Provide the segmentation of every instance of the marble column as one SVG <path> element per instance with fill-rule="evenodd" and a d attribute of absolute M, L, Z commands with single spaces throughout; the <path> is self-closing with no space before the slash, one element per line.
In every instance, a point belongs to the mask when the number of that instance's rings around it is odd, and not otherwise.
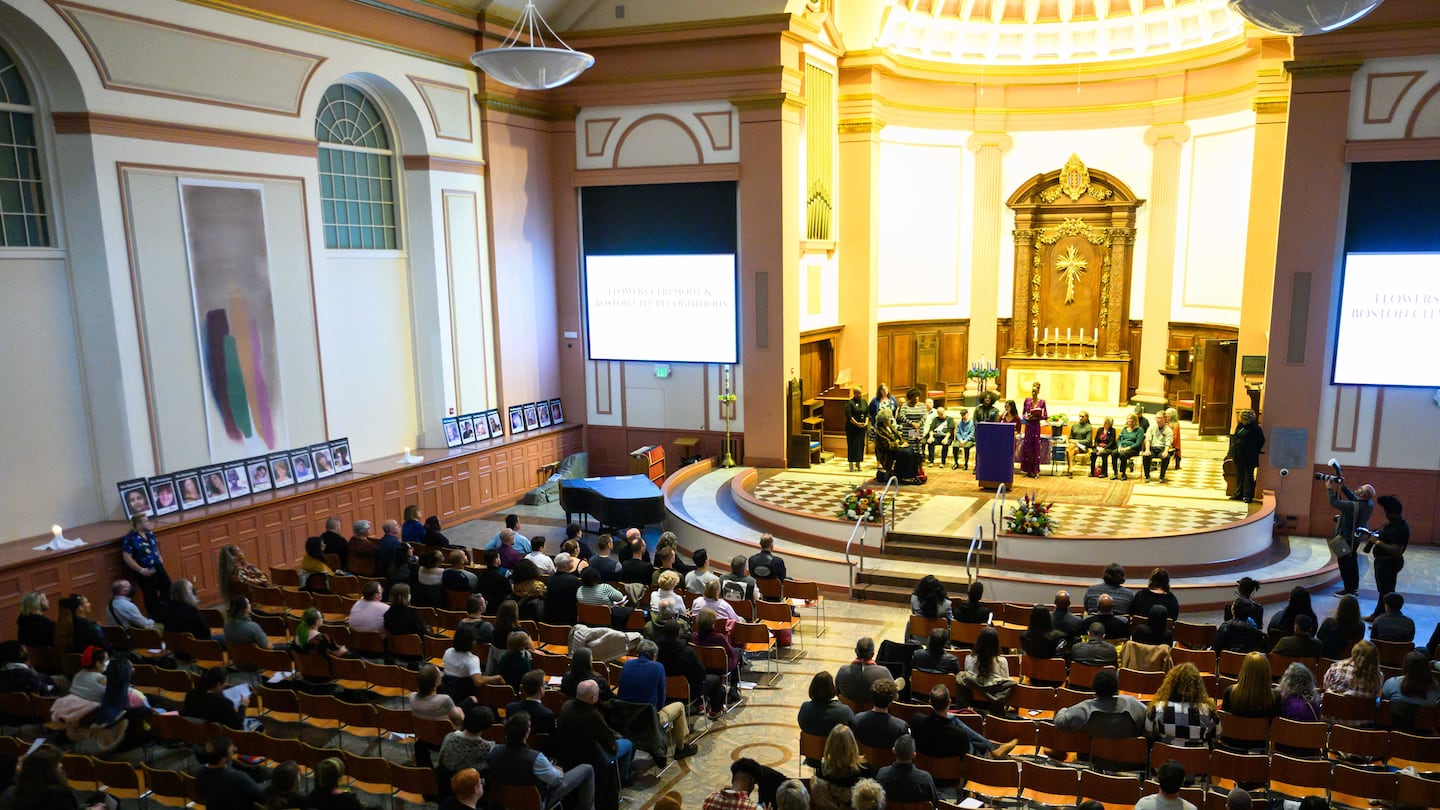
<path fill-rule="evenodd" d="M 1002 237 L 1005 209 L 1005 195 L 1002 186 L 1002 155 L 1013 147 L 1013 138 L 1002 132 L 977 132 L 968 139 L 967 148 L 974 153 L 974 169 L 972 252 L 970 266 L 970 306 L 967 366 L 980 362 L 982 356 L 992 363 L 996 358 L 998 306 L 998 280 L 1003 267 L 1008 271 L 1009 266 L 1002 252 L 1010 248 L 1010 241 Z"/>
<path fill-rule="evenodd" d="M 1160 371 L 1164 367 L 1172 302 L 1176 241 L 1181 146 L 1189 138 L 1190 130 L 1184 123 L 1152 126 L 1144 135 L 1145 143 L 1152 147 L 1152 171 L 1151 192 L 1148 204 L 1150 217 L 1146 263 L 1142 334 L 1136 399 L 1146 404 L 1161 405 L 1165 400 L 1164 381 Z M 1113 317 L 1128 320 L 1129 312 L 1116 312 Z"/>

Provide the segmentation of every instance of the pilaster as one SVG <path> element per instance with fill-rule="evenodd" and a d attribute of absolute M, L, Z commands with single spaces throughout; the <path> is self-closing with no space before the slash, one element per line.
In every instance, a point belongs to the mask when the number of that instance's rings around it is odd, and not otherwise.
<path fill-rule="evenodd" d="M 1001 186 L 1003 154 L 1013 148 L 1013 138 L 1002 132 L 977 132 L 968 139 L 967 148 L 974 153 L 973 231 L 972 236 L 969 347 L 968 365 L 978 363 L 982 356 L 992 361 L 996 358 L 996 332 L 998 313 L 998 281 L 1001 271 L 1001 249 L 1005 244 L 1000 237 L 1005 209 L 1005 195 Z"/>
<path fill-rule="evenodd" d="M 1145 327 L 1142 333 L 1136 400 L 1148 403 L 1163 404 L 1165 397 L 1163 380 L 1160 370 L 1164 365 L 1172 300 L 1180 173 L 1181 146 L 1190 136 L 1190 128 L 1182 123 L 1152 126 L 1144 135 L 1145 143 L 1152 147 L 1152 173 L 1143 319 Z M 1124 319 L 1129 313 L 1114 313 L 1115 317 Z"/>

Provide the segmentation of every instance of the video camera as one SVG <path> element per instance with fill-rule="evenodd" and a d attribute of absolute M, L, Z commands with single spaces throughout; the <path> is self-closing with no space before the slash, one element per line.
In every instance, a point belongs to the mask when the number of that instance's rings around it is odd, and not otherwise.
<path fill-rule="evenodd" d="M 1314 475 L 1315 480 L 1330 483 L 1343 484 L 1344 480 L 1340 463 L 1332 457 L 1327 464 L 1334 470 L 1333 474 L 1317 472 Z"/>

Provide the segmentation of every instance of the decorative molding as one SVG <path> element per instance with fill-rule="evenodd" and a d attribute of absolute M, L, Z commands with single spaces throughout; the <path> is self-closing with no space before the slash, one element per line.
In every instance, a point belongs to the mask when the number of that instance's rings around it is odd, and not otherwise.
<path fill-rule="evenodd" d="M 1347 142 L 1345 146 L 1345 162 L 1350 163 L 1407 161 L 1418 160 L 1440 160 L 1440 137 L 1425 138 L 1385 139 Z"/>
<path fill-rule="evenodd" d="M 605 154 L 609 139 L 620 119 L 619 117 L 589 119 L 583 122 L 584 146 L 586 157 L 600 157 Z"/>
<path fill-rule="evenodd" d="M 1295 79 L 1311 79 L 1344 77 L 1348 78 L 1364 66 L 1364 59 L 1340 59 L 1290 60 L 1283 63 L 1286 71 Z"/>
<path fill-rule="evenodd" d="M 404 170 L 414 171 L 446 172 L 482 176 L 486 174 L 486 163 L 482 160 L 426 155 L 405 155 L 402 162 Z"/>
<path fill-rule="evenodd" d="M 526 103 L 513 96 L 492 94 L 483 92 L 477 92 L 474 97 L 477 103 L 483 110 L 513 114 L 544 121 L 552 121 L 573 119 L 573 113 L 568 115 L 546 108 Z"/>
<path fill-rule="evenodd" d="M 740 165 L 735 163 L 686 166 L 658 166 L 581 170 L 577 170 L 572 175 L 571 184 L 576 187 L 614 185 L 637 185 L 657 183 L 704 182 L 740 180 Z"/>
<path fill-rule="evenodd" d="M 474 139 L 473 120 L 469 107 L 472 96 L 471 89 L 466 86 L 437 81 L 406 74 L 420 95 L 429 115 L 437 138 L 441 139 L 472 143 Z M 465 107 L 465 134 L 445 134 L 434 103 L 430 94 L 431 90 L 460 95 Z"/>
<path fill-rule="evenodd" d="M 1013 147 L 1014 143 L 1013 137 L 1003 132 L 976 132 L 967 139 L 966 147 L 969 151 L 976 152 L 989 148 L 997 149 L 1002 153 L 1010 151 Z"/>
<path fill-rule="evenodd" d="M 96 69 L 105 89 L 299 118 L 305 91 L 318 68 L 328 57 L 265 44 L 65 0 L 49 0 L 50 4 L 81 41 Z M 135 72 L 142 68 L 134 57 L 101 41 L 96 18 L 105 18 L 135 28 L 151 29 L 151 35 L 144 37 L 148 49 L 165 48 L 164 37 L 187 37 L 208 42 L 205 48 L 207 57 L 233 62 L 246 50 L 271 58 L 275 74 L 258 83 L 252 76 L 236 77 L 235 81 L 252 88 L 294 90 L 283 103 L 244 103 L 214 92 L 207 93 L 183 87 L 184 79 L 195 79 L 195 74 L 176 69 L 169 72 L 177 81 L 172 85 L 144 84 Z M 292 88 L 281 84 L 282 74 L 294 74 L 283 77 L 294 81 Z"/>
<path fill-rule="evenodd" d="M 803 96 L 782 91 L 777 93 L 773 93 L 737 96 L 729 98 L 729 102 L 740 112 L 788 109 L 802 110 L 807 104 Z"/>
<path fill-rule="evenodd" d="M 733 148 L 732 127 L 734 112 L 730 110 L 703 112 L 695 113 L 694 117 L 700 122 L 709 138 L 712 149 L 716 151 L 728 151 Z"/>
<path fill-rule="evenodd" d="M 1372 73 L 1366 76 L 1363 122 L 1367 124 L 1387 124 L 1391 122 L 1404 96 L 1426 72 L 1422 70 L 1381 73 Z M 1383 100 L 1377 98 L 1380 92 L 1393 93 L 1393 97 L 1388 100 L 1388 109 L 1381 115 L 1376 115 L 1375 104 L 1386 104 Z M 1385 81 L 1381 88 L 1376 87 L 1377 80 L 1409 79 L 1402 82 Z"/>
<path fill-rule="evenodd" d="M 106 136 L 177 143 L 254 152 L 272 153 L 312 158 L 318 158 L 318 142 L 314 140 L 241 132 L 225 129 L 142 119 L 103 113 L 81 112 L 57 112 L 52 115 L 56 135 L 81 134 L 95 136 Z"/>
<path fill-rule="evenodd" d="M 837 129 L 840 136 L 858 134 L 877 134 L 886 127 L 886 122 L 878 118 L 870 117 L 861 118 L 843 119 L 838 122 Z"/>
<path fill-rule="evenodd" d="M 700 143 L 694 131 L 684 122 L 674 116 L 663 113 L 654 113 L 639 117 L 630 123 L 621 134 L 617 140 L 612 158 L 612 168 L 621 169 L 620 160 L 626 140 L 642 125 L 654 121 L 663 121 L 671 123 L 688 137 L 695 152 L 695 163 L 681 165 L 705 165 L 704 153 Z"/>
<path fill-rule="evenodd" d="M 1431 87 L 1417 102 L 1412 112 L 1407 124 L 1405 134 L 1407 138 L 1413 137 L 1421 115 L 1432 100 L 1435 99 L 1440 92 L 1440 81 L 1437 84 Z"/>
<path fill-rule="evenodd" d="M 1252 111 L 1259 115 L 1278 115 L 1283 116 L 1288 114 L 1289 103 L 1288 98 L 1276 99 L 1265 97 L 1257 97 L 1251 102 Z"/>

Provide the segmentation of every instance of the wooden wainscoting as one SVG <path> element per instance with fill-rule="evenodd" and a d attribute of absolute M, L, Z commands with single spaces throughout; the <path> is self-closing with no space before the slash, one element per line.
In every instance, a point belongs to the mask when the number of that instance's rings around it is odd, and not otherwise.
<path fill-rule="evenodd" d="M 886 382 L 899 397 L 908 388 L 916 385 L 934 387 L 935 383 L 942 382 L 963 387 L 966 381 L 965 372 L 968 366 L 968 319 L 891 322 L 879 324 L 877 338 L 877 382 Z"/>
<path fill-rule="evenodd" d="M 660 445 L 665 449 L 667 475 L 680 467 L 681 451 L 674 443 L 676 438 L 691 437 L 699 439 L 693 450 L 694 455 L 719 459 L 725 431 L 712 431 L 589 425 L 586 430 L 586 448 L 589 455 L 589 469 L 592 476 L 628 474 L 629 452 L 643 446 Z M 736 463 L 743 463 L 743 434 L 737 431 L 732 436 Z"/>
<path fill-rule="evenodd" d="M 1435 533 L 1440 529 L 1440 471 L 1355 466 L 1347 464 L 1344 469 L 1347 485 L 1354 488 L 1365 482 L 1372 484 L 1379 495 L 1395 495 L 1404 506 L 1404 515 L 1410 530 L 1411 544 L 1427 545 L 1440 543 Z M 1293 469 L 1287 486 L 1310 486 L 1309 534 L 1323 535 L 1333 530 L 1332 516 L 1337 512 L 1328 502 L 1325 488 L 1311 476 L 1300 477 Z M 1408 581 L 1414 585 L 1407 589 L 1405 584 L 1411 573 L 1408 569 L 1400 574 L 1400 590 L 1405 591 L 1423 590 L 1413 578 Z M 1386 521 L 1383 513 L 1377 506 L 1369 527 L 1376 530 Z M 1314 465 L 1312 472 L 1334 472 L 1326 465 Z M 1373 585 L 1373 579 L 1367 574 L 1367 580 Z"/>
<path fill-rule="evenodd" d="M 244 549 L 249 560 L 263 569 L 301 558 L 306 537 L 322 533 L 325 520 L 337 516 L 347 537 L 354 520 L 369 519 L 377 529 L 385 519 L 400 519 L 406 504 L 419 504 L 422 516 L 437 515 L 445 526 L 482 516 L 512 503 L 540 482 L 539 467 L 583 450 L 583 425 L 568 424 L 554 428 L 456 448 L 417 449 L 426 460 L 416 465 L 399 465 L 399 455 L 356 464 L 354 470 L 328 479 L 156 519 L 154 527 L 170 577 L 192 579 L 203 604 L 211 604 L 220 598 L 215 568 L 220 548 L 231 543 Z M 124 523 L 108 522 L 66 529 L 68 536 L 86 539 L 86 546 L 61 552 L 36 552 L 31 549 L 49 540 L 49 535 L 16 540 L 0 545 L 0 625 L 13 625 L 23 593 L 37 589 L 50 595 L 52 603 L 70 592 L 87 595 L 100 617 L 110 598 L 110 582 L 124 574 L 118 544 L 129 527 Z"/>

